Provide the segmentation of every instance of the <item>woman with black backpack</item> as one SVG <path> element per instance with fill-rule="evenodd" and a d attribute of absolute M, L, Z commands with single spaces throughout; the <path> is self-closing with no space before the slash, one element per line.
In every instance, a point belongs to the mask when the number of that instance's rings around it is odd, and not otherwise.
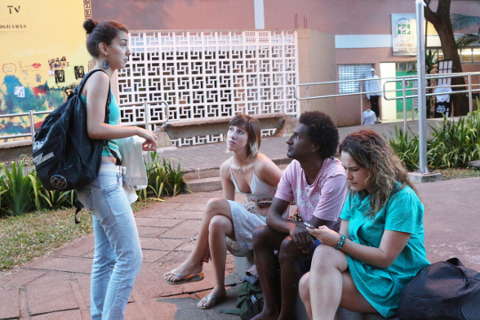
<path fill-rule="evenodd" d="M 96 22 L 88 18 L 83 25 L 88 35 L 86 47 L 95 60 L 94 70 L 98 69 L 105 72 L 96 72 L 89 77 L 83 88 L 81 98 L 87 110 L 87 130 L 90 138 L 107 142 L 102 153 L 100 170 L 97 178 L 87 186 L 77 190 L 77 197 L 87 209 L 93 213 L 93 226 L 95 237 L 95 250 L 91 278 L 91 295 L 90 299 L 92 319 L 123 319 L 127 303 L 136 277 L 142 265 L 142 255 L 138 233 L 132 210 L 123 186 L 124 167 L 120 166 L 122 156 L 119 151 L 118 144 L 115 140 L 137 135 L 145 139 L 143 151 L 156 151 L 156 136 L 151 132 L 142 128 L 133 126 L 118 126 L 120 118 L 120 109 L 109 89 L 110 79 L 116 70 L 125 68 L 131 54 L 128 44 L 128 29 L 115 21 Z M 111 101 L 108 107 L 108 123 L 105 123 L 106 101 L 110 94 Z"/>
<path fill-rule="evenodd" d="M 340 216 L 341 222 L 339 234 L 325 226 L 306 229 L 323 244 L 315 249 L 310 271 L 300 279 L 300 294 L 311 319 L 334 319 L 338 306 L 348 310 L 361 313 L 380 313 L 384 318 L 389 318 L 396 314 L 402 290 L 420 269 L 430 264 L 426 257 L 423 222 L 424 206 L 420 201 L 405 169 L 386 141 L 376 132 L 369 130 L 363 130 L 347 136 L 339 146 L 342 164 L 345 168 L 350 190 Z"/>

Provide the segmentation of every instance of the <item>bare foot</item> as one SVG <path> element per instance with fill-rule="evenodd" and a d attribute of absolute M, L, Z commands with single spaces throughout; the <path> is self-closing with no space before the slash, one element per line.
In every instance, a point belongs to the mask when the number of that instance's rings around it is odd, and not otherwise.
<path fill-rule="evenodd" d="M 252 318 L 251 320 L 277 320 L 279 315 L 278 313 L 272 312 L 271 312 L 264 307 L 264 308 L 261 313 Z"/>
<path fill-rule="evenodd" d="M 200 280 L 203 279 L 203 274 L 201 274 L 202 269 L 202 265 L 201 263 L 196 265 L 191 265 L 186 261 L 180 265 L 180 266 L 173 270 L 164 274 L 164 278 L 166 282 L 173 283 L 178 282 L 183 280 L 191 276 L 198 275 L 196 274 L 201 275 L 201 279 Z"/>

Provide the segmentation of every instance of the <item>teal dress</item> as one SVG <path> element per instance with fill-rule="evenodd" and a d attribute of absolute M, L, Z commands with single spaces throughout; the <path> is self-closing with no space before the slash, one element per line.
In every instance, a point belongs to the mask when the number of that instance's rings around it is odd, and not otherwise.
<path fill-rule="evenodd" d="M 342 210 L 340 218 L 349 221 L 349 236 L 352 241 L 366 246 L 379 247 L 385 229 L 386 230 L 398 231 L 412 234 L 405 247 L 396 259 L 387 269 L 371 266 L 355 259 L 347 255 L 349 270 L 356 286 L 360 292 L 383 317 L 387 318 L 396 314 L 401 292 L 406 285 L 417 273 L 421 269 L 430 264 L 426 257 L 426 252 L 424 244 L 424 234 L 423 221 L 424 207 L 413 190 L 407 186 L 402 187 L 399 182 L 387 202 L 373 218 L 367 216 L 370 206 L 370 195 L 362 198 L 359 194 L 350 193 Z"/>

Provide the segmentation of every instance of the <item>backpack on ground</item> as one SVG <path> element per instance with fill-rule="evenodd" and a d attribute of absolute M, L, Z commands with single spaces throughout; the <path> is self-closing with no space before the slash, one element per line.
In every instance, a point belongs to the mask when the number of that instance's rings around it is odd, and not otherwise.
<path fill-rule="evenodd" d="M 81 93 L 86 80 L 94 73 L 101 70 L 93 70 L 84 77 L 67 101 L 48 115 L 45 119 L 40 129 L 35 135 L 33 143 L 33 161 L 36 170 L 37 176 L 46 190 L 52 190 L 67 191 L 86 186 L 97 177 L 101 163 L 101 156 L 106 140 L 93 140 L 88 137 L 87 126 L 86 109 L 81 100 Z M 108 123 L 109 106 L 111 99 L 111 93 L 109 88 L 104 122 Z"/>
<path fill-rule="evenodd" d="M 262 292 L 259 279 L 256 275 L 256 268 L 255 271 L 255 275 L 249 274 L 249 271 L 247 271 L 247 275 L 243 278 L 243 281 L 239 289 L 237 301 L 236 309 L 228 309 L 220 310 L 221 313 L 234 314 L 240 316 L 242 320 L 249 320 L 258 314 L 262 311 L 264 305 Z"/>
<path fill-rule="evenodd" d="M 476 320 L 480 319 L 480 272 L 465 267 L 456 257 L 448 260 L 435 263 L 422 269 L 411 281 L 405 288 L 402 293 L 397 314 L 400 319 L 405 320 Z"/>

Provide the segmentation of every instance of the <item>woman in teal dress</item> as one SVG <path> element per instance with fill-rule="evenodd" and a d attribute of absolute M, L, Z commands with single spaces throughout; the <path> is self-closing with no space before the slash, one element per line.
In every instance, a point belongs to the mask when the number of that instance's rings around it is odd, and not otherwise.
<path fill-rule="evenodd" d="M 309 232 L 323 243 L 315 251 L 310 272 L 300 280 L 300 294 L 311 319 L 334 319 L 338 306 L 359 313 L 378 313 L 387 318 L 395 315 L 402 290 L 418 271 L 429 264 L 424 245 L 424 234 L 423 221 L 424 207 L 416 194 L 415 188 L 409 179 L 406 171 L 391 148 L 381 136 L 370 130 L 363 130 L 347 136 L 340 146 L 341 160 L 346 172 L 350 187 L 350 191 L 340 217 L 342 219 L 339 234 L 322 225 L 319 229 L 308 228 Z"/>

